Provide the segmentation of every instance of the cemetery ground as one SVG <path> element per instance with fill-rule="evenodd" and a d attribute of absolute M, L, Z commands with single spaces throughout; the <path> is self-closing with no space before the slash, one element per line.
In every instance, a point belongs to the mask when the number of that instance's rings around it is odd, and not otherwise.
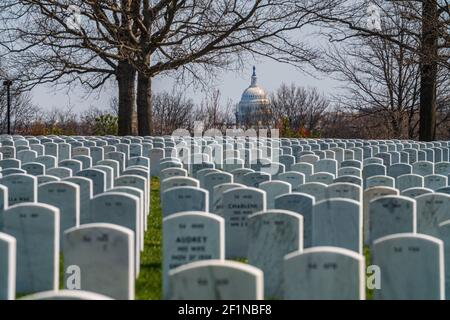
<path fill-rule="evenodd" d="M 242 138 L 220 140 L 164 137 L 142 138 L 103 138 L 18 137 L 0 140 L 0 225 L 0 298 L 52 299 L 185 300 L 275 300 L 443 299 L 450 283 L 450 261 L 444 250 L 450 250 L 450 142 L 419 143 L 407 141 L 314 140 L 308 141 L 291 139 L 252 141 Z"/>
<path fill-rule="evenodd" d="M 145 235 L 145 249 L 141 255 L 141 271 L 136 283 L 136 300 L 157 300 L 162 299 L 162 212 L 160 202 L 160 182 L 158 178 L 153 177 L 151 181 L 151 212 L 149 216 L 149 228 Z M 364 255 L 366 259 L 366 265 L 370 265 L 370 256 L 368 248 L 364 247 Z M 366 299 L 372 299 L 373 291 L 366 287 Z M 248 259 L 235 259 L 237 261 L 246 263 Z M 61 269 L 61 276 L 63 274 Z M 63 283 L 61 278 L 61 284 Z"/>
<path fill-rule="evenodd" d="M 162 297 L 162 213 L 160 203 L 160 183 L 158 178 L 153 177 L 151 181 L 151 189 L 150 193 L 151 199 L 151 210 L 148 221 L 148 229 L 144 237 L 145 249 L 141 255 L 141 270 L 138 279 L 136 280 L 135 287 L 136 300 L 160 300 Z M 64 268 L 63 257 L 61 253 L 60 260 L 60 290 L 64 289 Z M 16 298 L 21 298 L 28 294 L 23 294 L 17 293 Z"/>
<path fill-rule="evenodd" d="M 153 177 L 151 181 L 151 189 L 150 193 L 151 199 L 151 211 L 149 217 L 149 228 L 146 233 L 144 238 L 145 248 L 141 255 L 141 271 L 135 285 L 136 293 L 136 300 L 158 300 L 162 299 L 162 212 L 160 202 L 160 182 L 158 178 Z M 364 250 L 364 255 L 366 259 L 366 265 L 369 265 L 370 257 L 367 246 Z M 373 294 L 372 290 L 366 288 L 366 299 L 371 299 Z M 236 261 L 246 263 L 248 259 L 236 259 Z M 60 283 L 63 284 L 63 270 L 61 269 L 61 279 Z M 61 268 L 63 264 L 61 260 Z"/>
<path fill-rule="evenodd" d="M 141 256 L 141 271 L 139 277 L 136 282 L 136 300 L 156 300 L 161 299 L 162 285 L 162 213 L 160 205 L 159 182 L 158 178 L 152 178 L 151 183 L 151 210 L 148 222 L 148 229 L 145 235 L 144 241 L 145 245 L 145 249 Z"/>
<path fill-rule="evenodd" d="M 148 229 L 144 236 L 145 249 L 141 254 L 141 269 L 140 274 L 135 283 L 135 288 L 136 300 L 162 300 L 162 210 L 160 200 L 160 182 L 158 178 L 152 177 L 150 184 L 150 198 L 151 204 L 150 209 L 150 213 L 148 217 Z M 61 253 L 60 260 L 60 289 L 64 289 L 64 259 Z M 366 262 L 366 266 L 370 266 L 370 254 L 369 249 L 366 245 L 364 248 L 364 254 Z M 366 299 L 370 301 L 373 297 L 373 290 L 366 288 Z M 244 263 L 248 263 L 248 259 L 242 258 L 232 259 L 233 260 Z M 26 295 L 17 293 L 17 299 Z"/>

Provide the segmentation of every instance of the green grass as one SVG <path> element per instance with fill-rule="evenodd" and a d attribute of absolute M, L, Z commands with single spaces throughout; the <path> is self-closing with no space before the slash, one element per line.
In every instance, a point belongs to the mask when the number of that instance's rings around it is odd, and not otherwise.
<path fill-rule="evenodd" d="M 161 299 L 162 295 L 162 214 L 160 205 L 159 184 L 159 180 L 156 178 L 152 178 L 151 183 L 151 212 L 148 218 L 148 229 L 145 235 L 144 242 L 144 250 L 141 254 L 141 267 L 139 277 L 136 282 L 136 300 L 156 300 Z"/>
<path fill-rule="evenodd" d="M 365 256 L 366 269 L 365 271 L 366 275 L 365 279 L 366 283 L 365 287 L 366 289 L 366 300 L 372 300 L 373 298 L 373 289 L 369 289 L 367 286 L 367 272 L 366 274 L 367 267 L 371 265 L 371 260 L 370 251 L 368 246 L 365 246 L 363 250 L 364 258 Z"/>

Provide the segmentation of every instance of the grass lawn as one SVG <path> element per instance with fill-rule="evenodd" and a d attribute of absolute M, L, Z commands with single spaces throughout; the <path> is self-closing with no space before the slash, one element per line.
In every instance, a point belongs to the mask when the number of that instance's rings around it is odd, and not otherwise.
<path fill-rule="evenodd" d="M 162 214 L 160 205 L 159 186 L 159 180 L 156 178 L 152 178 L 151 183 L 151 212 L 148 218 L 148 229 L 145 235 L 144 244 L 145 251 L 141 253 L 141 264 L 140 275 L 136 282 L 136 300 L 156 300 L 161 299 L 162 293 Z"/>

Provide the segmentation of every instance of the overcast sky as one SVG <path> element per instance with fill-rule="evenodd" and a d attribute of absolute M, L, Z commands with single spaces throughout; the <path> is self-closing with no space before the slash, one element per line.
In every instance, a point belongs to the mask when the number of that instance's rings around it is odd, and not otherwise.
<path fill-rule="evenodd" d="M 316 87 L 324 93 L 336 92 L 337 82 L 330 80 L 323 76 L 315 78 L 308 75 L 291 66 L 267 59 L 259 61 L 249 61 L 247 65 L 239 72 L 226 72 L 219 75 L 211 88 L 220 89 L 222 96 L 222 102 L 225 103 L 230 99 L 233 103 L 238 103 L 242 93 L 250 84 L 250 80 L 252 72 L 252 66 L 256 64 L 259 85 L 269 93 L 274 91 L 284 82 L 288 84 L 292 82 L 299 86 L 312 87 Z M 69 94 L 64 90 L 56 91 L 52 88 L 44 86 L 39 86 L 32 91 L 33 102 L 45 109 L 59 108 L 71 105 L 75 111 L 81 111 L 85 110 L 91 106 L 95 106 L 101 108 L 107 108 L 109 104 L 110 98 L 116 95 L 116 88 L 113 84 L 109 84 L 99 93 L 93 94 L 87 97 L 85 93 L 82 89 L 73 89 Z M 158 77 L 153 83 L 153 87 L 154 91 L 171 91 L 174 85 L 174 80 L 167 77 Z M 187 97 L 193 98 L 198 104 L 204 96 L 200 89 L 189 87 L 183 89 Z"/>

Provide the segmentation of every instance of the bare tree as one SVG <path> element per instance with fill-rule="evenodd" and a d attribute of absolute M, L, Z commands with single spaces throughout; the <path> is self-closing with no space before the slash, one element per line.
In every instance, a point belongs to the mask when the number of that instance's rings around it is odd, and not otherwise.
<path fill-rule="evenodd" d="M 153 125 L 155 133 L 161 135 L 170 134 L 178 128 L 189 129 L 192 125 L 192 112 L 194 108 L 194 104 L 192 100 L 186 98 L 181 92 L 173 91 L 171 93 L 167 92 L 158 93 L 154 94 L 153 101 Z"/>
<path fill-rule="evenodd" d="M 270 107 L 275 123 L 279 123 L 286 119 L 291 130 L 298 132 L 299 130 L 303 129 L 312 132 L 316 132 L 320 130 L 321 120 L 328 108 L 330 103 L 326 97 L 318 92 L 316 88 L 311 88 L 297 87 L 295 84 L 287 85 L 283 83 L 277 91 L 270 95 Z"/>
<path fill-rule="evenodd" d="M 351 112 L 357 112 L 357 116 L 366 117 L 376 115 L 384 120 L 382 125 L 396 138 L 415 138 L 415 129 L 417 125 L 417 115 L 419 108 L 420 88 L 420 76 L 418 64 L 414 61 L 417 57 L 400 46 L 386 40 L 378 38 L 366 38 L 348 43 L 344 46 L 336 47 L 327 53 L 325 70 L 343 82 L 342 89 L 343 93 L 335 96 L 342 106 Z M 404 35 L 401 39 L 406 41 L 408 36 Z"/>
<path fill-rule="evenodd" d="M 137 102 L 139 134 L 143 135 L 151 133 L 151 80 L 161 73 L 174 72 L 181 77 L 188 75 L 202 83 L 201 74 L 219 68 L 238 68 L 247 54 L 263 56 L 282 62 L 300 66 L 306 63 L 313 63 L 317 53 L 295 35 L 299 30 L 316 21 L 321 12 L 329 10 L 333 3 L 304 0 L 258 0 L 254 1 L 232 0 L 197 1 L 191 0 L 161 0 L 150 3 L 146 0 L 101 0 L 97 1 L 85 0 L 66 1 L 60 0 L 3 0 L 1 6 L 3 27 L 3 47 L 16 54 L 10 59 L 12 66 L 25 61 L 25 73 L 17 72 L 29 85 L 54 81 L 69 82 L 78 81 L 92 88 L 100 88 L 112 75 L 116 77 L 119 89 L 119 134 L 130 134 L 135 98 Z M 77 16 L 81 17 L 81 22 L 73 26 L 69 9 L 74 5 L 77 9 Z M 134 86 L 137 71 L 137 95 Z M 297 5 L 300 1 L 307 10 Z"/>
<path fill-rule="evenodd" d="M 333 41 L 344 41 L 350 39 L 373 37 L 380 38 L 396 44 L 418 56 L 417 63 L 420 69 L 419 98 L 420 119 L 419 130 L 419 139 L 427 141 L 434 140 L 436 133 L 436 121 L 439 68 L 445 68 L 448 73 L 450 40 L 449 28 L 450 16 L 450 6 L 448 0 L 405 0 L 397 1 L 379 0 L 375 1 L 369 0 L 333 0 L 335 6 L 323 15 L 321 11 L 317 17 L 323 19 L 323 26 L 332 30 L 329 37 Z M 375 28 L 368 22 L 372 18 L 367 15 L 368 5 L 376 5 L 381 19 L 380 28 Z M 402 41 L 401 36 L 398 32 L 392 32 L 391 27 L 399 22 L 395 29 L 416 39 L 414 43 Z M 404 21 L 412 22 L 404 29 Z"/>
<path fill-rule="evenodd" d="M 233 112 L 235 108 L 230 100 L 223 106 L 221 99 L 221 94 L 220 90 L 216 89 L 211 92 L 207 93 L 200 103 L 193 112 L 193 117 L 195 121 L 202 121 L 205 130 L 211 129 L 215 129 L 222 130 L 226 128 L 231 126 L 234 122 L 234 116 Z"/>
<path fill-rule="evenodd" d="M 421 102 L 421 56 L 417 50 L 408 50 L 409 47 L 413 48 L 420 46 L 420 39 L 409 30 L 420 29 L 420 23 L 416 20 L 405 17 L 404 7 L 394 6 L 395 15 L 390 19 L 383 22 L 384 32 L 388 37 L 354 37 L 340 41 L 338 45 L 332 46 L 325 55 L 326 59 L 323 69 L 328 74 L 332 74 L 339 80 L 343 81 L 342 89 L 344 93 L 337 96 L 342 106 L 362 117 L 373 120 L 375 115 L 385 120 L 378 124 L 378 121 L 367 121 L 368 126 L 384 126 L 389 137 L 413 139 L 417 137 L 419 121 L 419 113 Z M 447 100 L 448 92 L 448 69 L 441 67 L 436 75 L 437 94 L 440 100 Z M 437 107 L 438 112 L 443 108 L 444 104 L 440 103 Z M 389 37 L 395 37 L 396 41 L 391 41 Z"/>
<path fill-rule="evenodd" d="M 11 133 L 19 133 L 26 130 L 30 127 L 32 123 L 38 116 L 40 112 L 39 108 L 32 103 L 31 95 L 28 93 L 23 93 L 18 90 L 14 87 L 12 87 L 11 98 Z M 0 89 L 0 133 L 7 133 L 7 105 L 6 88 L 2 86 Z"/>

